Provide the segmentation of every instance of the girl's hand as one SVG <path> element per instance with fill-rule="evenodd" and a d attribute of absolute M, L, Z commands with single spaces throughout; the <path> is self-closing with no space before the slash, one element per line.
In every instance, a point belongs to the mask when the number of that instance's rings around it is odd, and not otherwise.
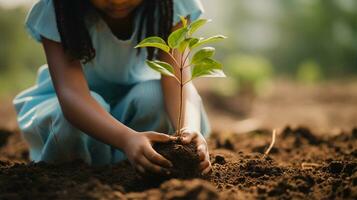
<path fill-rule="evenodd" d="M 184 144 L 187 144 L 191 142 L 195 142 L 197 146 L 197 150 L 200 160 L 200 169 L 203 175 L 208 174 L 211 170 L 212 169 L 211 164 L 209 157 L 208 147 L 205 139 L 202 135 L 202 134 L 196 131 L 193 131 L 187 128 L 183 128 L 180 130 L 182 137 L 181 139 Z"/>
<path fill-rule="evenodd" d="M 129 161 L 135 169 L 142 173 L 149 171 L 159 173 L 168 173 L 168 170 L 164 168 L 169 168 L 173 166 L 171 162 L 155 151 L 152 146 L 152 142 L 167 142 L 172 141 L 178 139 L 176 137 L 164 134 L 151 131 L 143 132 L 131 134 L 131 135 L 127 140 L 125 147 L 123 149 L 127 156 Z"/>

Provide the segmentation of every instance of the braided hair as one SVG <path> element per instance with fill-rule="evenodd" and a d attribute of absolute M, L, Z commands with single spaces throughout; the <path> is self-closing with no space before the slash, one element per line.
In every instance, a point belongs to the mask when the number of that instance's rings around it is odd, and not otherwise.
<path fill-rule="evenodd" d="M 89 0 L 53 0 L 56 16 L 57 27 L 61 38 L 61 42 L 65 52 L 73 58 L 80 60 L 84 63 L 91 61 L 96 55 L 85 21 L 85 17 L 90 17 L 91 13 L 95 10 Z M 173 17 L 173 0 L 144 0 L 139 7 L 142 7 L 142 11 L 140 16 L 138 33 L 136 38 L 138 43 L 142 40 L 145 32 L 145 37 L 156 35 L 161 37 L 166 40 L 172 29 Z M 147 48 L 148 57 L 147 58 L 151 60 L 156 56 L 156 52 L 154 48 Z M 140 48 L 137 48 L 138 54 L 140 53 Z"/>

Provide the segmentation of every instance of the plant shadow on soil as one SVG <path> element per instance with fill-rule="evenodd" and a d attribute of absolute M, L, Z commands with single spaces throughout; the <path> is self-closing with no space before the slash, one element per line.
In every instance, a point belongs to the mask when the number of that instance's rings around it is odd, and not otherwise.
<path fill-rule="evenodd" d="M 27 149 L 18 132 L 0 131 L 0 199 L 142 199 L 357 199 L 357 129 L 337 135 L 321 134 L 316 134 L 305 128 L 287 128 L 277 135 L 277 140 L 268 157 L 263 158 L 263 153 L 269 145 L 271 138 L 270 132 L 263 130 L 245 134 L 223 133 L 213 133 L 208 141 L 213 170 L 209 176 L 197 178 L 195 171 L 187 167 L 184 174 L 174 173 L 176 177 L 189 179 L 172 179 L 161 182 L 167 178 L 158 176 L 142 177 L 133 169 L 127 161 L 111 166 L 91 167 L 81 162 L 76 162 L 54 165 L 42 163 L 32 163 L 27 160 Z M 177 155 L 173 155 L 177 159 L 185 159 Z M 164 149 L 168 146 L 161 146 L 160 149 Z M 176 148 L 185 151 L 181 146 Z"/>

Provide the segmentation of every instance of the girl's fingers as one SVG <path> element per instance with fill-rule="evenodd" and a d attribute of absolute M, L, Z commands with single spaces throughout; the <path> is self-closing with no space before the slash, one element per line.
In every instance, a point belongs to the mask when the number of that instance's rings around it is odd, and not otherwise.
<path fill-rule="evenodd" d="M 148 139 L 149 137 L 150 141 L 155 142 L 166 142 L 173 141 L 177 140 L 177 137 L 176 137 L 162 133 L 152 132 L 148 132 L 147 134 L 146 132 Z"/>
<path fill-rule="evenodd" d="M 164 157 L 158 153 L 151 147 L 146 151 L 144 151 L 144 156 L 151 162 L 167 168 L 169 168 L 173 167 L 173 164 L 168 160 Z"/>
<path fill-rule="evenodd" d="M 195 140 L 196 140 L 197 146 L 201 146 L 202 145 L 207 146 L 207 144 L 204 138 L 200 137 L 197 136 Z"/>
<path fill-rule="evenodd" d="M 140 173 L 144 174 L 145 172 L 145 168 L 138 164 L 136 166 L 137 171 Z"/>
<path fill-rule="evenodd" d="M 206 160 L 200 163 L 200 169 L 201 171 L 205 169 L 210 166 L 210 165 L 209 161 Z"/>
<path fill-rule="evenodd" d="M 198 134 L 197 132 L 182 132 L 183 136 L 182 137 L 182 141 L 184 144 L 188 144 L 189 143 L 196 138 L 197 138 Z"/>
<path fill-rule="evenodd" d="M 205 175 L 209 173 L 210 171 L 211 173 L 212 168 L 210 164 L 206 169 L 203 170 L 202 174 Z"/>
<path fill-rule="evenodd" d="M 205 160 L 206 156 L 205 152 L 201 150 L 198 150 L 197 152 L 199 156 L 200 161 L 201 161 Z"/>
<path fill-rule="evenodd" d="M 201 162 L 200 165 L 200 170 L 203 171 L 207 169 L 205 168 L 211 167 L 211 164 L 209 159 L 209 155 L 207 149 L 208 148 L 204 145 L 201 145 L 197 148 L 198 152 L 199 158 Z"/>
<path fill-rule="evenodd" d="M 185 127 L 184 127 L 180 129 L 180 132 L 181 134 L 185 132 L 190 132 L 189 128 Z"/>
<path fill-rule="evenodd" d="M 138 163 L 146 169 L 152 172 L 160 173 L 162 170 L 162 168 L 161 167 L 150 162 L 146 157 L 142 156 L 138 161 Z"/>

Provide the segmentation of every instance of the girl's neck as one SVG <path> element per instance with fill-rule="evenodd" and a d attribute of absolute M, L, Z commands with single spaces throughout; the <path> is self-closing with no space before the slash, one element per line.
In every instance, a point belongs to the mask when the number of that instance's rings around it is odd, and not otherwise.
<path fill-rule="evenodd" d="M 135 12 L 132 12 L 127 16 L 123 18 L 113 18 L 109 16 L 104 13 L 100 13 L 100 15 L 104 21 L 108 26 L 111 30 L 114 35 L 119 39 L 121 39 L 125 40 L 130 38 L 134 31 L 134 26 Z"/>

